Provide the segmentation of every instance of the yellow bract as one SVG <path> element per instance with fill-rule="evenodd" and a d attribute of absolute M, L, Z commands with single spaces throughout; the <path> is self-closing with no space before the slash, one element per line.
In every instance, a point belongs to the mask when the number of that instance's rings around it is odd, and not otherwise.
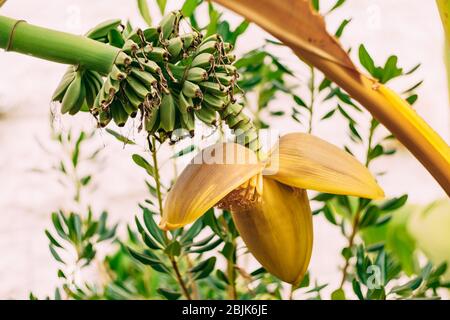
<path fill-rule="evenodd" d="M 306 190 L 292 188 L 272 180 L 264 178 L 263 195 L 260 203 L 248 210 L 233 212 L 233 218 L 238 230 L 249 250 L 254 256 L 269 272 L 288 283 L 297 284 L 301 281 L 307 269 L 311 256 L 313 236 L 312 217 Z"/>
<path fill-rule="evenodd" d="M 311 135 L 299 133 L 293 133 L 281 137 L 279 142 L 278 151 L 274 153 L 273 162 L 278 162 L 278 172 L 274 175 L 269 177 L 277 180 L 285 184 L 299 188 L 309 189 L 327 193 L 351 195 L 366 198 L 371 198 L 376 199 L 385 197 L 383 191 L 377 184 L 368 169 L 364 166 L 348 153 L 325 141 Z"/>
<path fill-rule="evenodd" d="M 212 207 L 229 193 L 262 171 L 264 165 L 259 163 L 254 152 L 238 144 L 217 144 L 205 149 L 196 156 L 178 178 L 177 181 L 169 193 L 165 203 L 164 214 L 161 223 L 161 228 L 169 230 L 181 227 L 194 221 Z"/>

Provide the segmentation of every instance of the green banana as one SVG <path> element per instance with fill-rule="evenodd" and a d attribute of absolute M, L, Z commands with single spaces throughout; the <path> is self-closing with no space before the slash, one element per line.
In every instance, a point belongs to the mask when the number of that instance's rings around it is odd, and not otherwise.
<path fill-rule="evenodd" d="M 181 38 L 182 37 L 176 37 L 169 40 L 167 46 L 167 51 L 169 52 L 170 56 L 171 59 L 174 60 L 179 56 L 183 49 L 183 42 Z"/>
<path fill-rule="evenodd" d="M 112 69 L 109 75 L 113 80 L 121 81 L 125 79 L 127 77 L 126 73 L 121 71 L 116 65 L 113 65 Z M 100 79 L 101 80 L 102 80 L 101 76 Z"/>
<path fill-rule="evenodd" d="M 204 105 L 199 109 L 194 111 L 197 118 L 203 122 L 208 125 L 216 125 L 217 121 L 217 115 L 215 110 L 205 105 Z"/>
<path fill-rule="evenodd" d="M 240 114 L 244 108 L 242 104 L 232 103 L 234 104 L 230 104 L 222 111 L 221 112 L 221 117 L 222 119 L 226 119 L 231 116 L 236 116 Z"/>
<path fill-rule="evenodd" d="M 201 68 L 197 67 L 192 67 L 194 68 L 189 69 L 186 76 L 186 80 L 193 82 L 198 82 L 205 81 L 207 80 L 209 76 L 207 71 Z"/>
<path fill-rule="evenodd" d="M 182 93 L 184 92 L 180 92 L 178 99 L 178 103 L 177 105 L 181 113 L 183 114 L 193 110 L 194 109 L 194 105 L 192 99 L 192 98 L 187 97 Z"/>
<path fill-rule="evenodd" d="M 196 84 L 192 82 L 188 81 L 184 81 L 182 89 L 183 94 L 187 97 L 193 98 L 197 97 L 201 98 L 203 95 L 203 94 L 199 86 Z"/>
<path fill-rule="evenodd" d="M 224 99 L 221 97 L 219 97 L 206 93 L 203 98 L 203 105 L 205 104 L 215 109 L 216 110 L 221 110 L 225 108 L 229 103 L 230 102 L 225 99 Z"/>
<path fill-rule="evenodd" d="M 212 94 L 220 96 L 224 96 L 228 95 L 230 88 L 217 83 L 211 82 L 203 82 L 199 83 L 199 86 L 204 89 L 208 92 Z"/>
<path fill-rule="evenodd" d="M 75 78 L 77 73 L 74 66 L 69 66 L 69 67 L 58 85 L 52 97 L 52 101 L 55 101 L 62 102 L 64 96 L 69 86 Z"/>
<path fill-rule="evenodd" d="M 79 99 L 81 92 L 82 82 L 82 78 L 79 72 L 77 72 L 75 78 L 70 84 L 67 89 L 62 100 L 61 107 L 61 113 L 64 114 L 70 111 L 78 103 L 80 99 Z"/>
<path fill-rule="evenodd" d="M 101 110 L 98 117 L 98 125 L 103 128 L 104 127 L 105 127 L 109 124 L 112 119 L 112 116 L 110 110 L 106 109 L 107 110 Z"/>
<path fill-rule="evenodd" d="M 147 58 L 157 63 L 160 63 L 165 62 L 169 60 L 170 54 L 166 49 L 159 47 L 153 47 L 151 50 L 145 51 L 145 54 Z"/>
<path fill-rule="evenodd" d="M 212 54 L 208 53 L 201 53 L 194 58 L 191 65 L 193 67 L 198 67 L 203 68 L 207 70 L 211 69 L 214 64 L 214 57 Z"/>
<path fill-rule="evenodd" d="M 133 88 L 132 89 L 129 85 L 125 85 L 127 86 L 124 86 L 124 92 L 126 97 L 130 103 L 133 109 L 133 113 L 134 112 L 139 109 L 139 108 L 143 102 L 143 101 L 144 100 L 137 96 Z"/>
<path fill-rule="evenodd" d="M 186 129 L 189 133 L 192 138 L 194 136 L 195 126 L 195 117 L 193 112 L 187 112 L 185 113 L 181 113 L 181 118 L 180 116 L 181 124 L 182 128 Z"/>
<path fill-rule="evenodd" d="M 86 90 L 86 101 L 88 108 L 91 108 L 94 104 L 97 95 L 99 91 L 95 82 L 88 74 L 88 70 L 85 74 L 83 78 L 83 82 L 85 86 Z"/>
<path fill-rule="evenodd" d="M 86 34 L 87 37 L 97 40 L 98 39 L 107 37 L 108 34 L 110 30 L 115 29 L 121 24 L 121 20 L 119 19 L 110 19 L 112 20 L 108 20 L 101 23 L 89 30 Z"/>
<path fill-rule="evenodd" d="M 125 126 L 127 120 L 129 115 L 128 115 L 119 99 L 114 99 L 110 106 L 110 110 L 112 117 L 112 118 L 117 125 L 117 126 L 121 127 Z"/>
<path fill-rule="evenodd" d="M 178 27 L 179 21 L 181 18 L 181 12 L 172 12 L 163 17 L 163 18 L 160 23 L 158 30 L 160 34 L 160 39 L 165 40 L 169 39 L 171 36 L 178 33 Z"/>
<path fill-rule="evenodd" d="M 128 85 L 134 92 L 138 98 L 142 101 L 150 94 L 149 90 L 150 88 L 146 89 L 148 88 L 140 81 L 136 79 L 132 76 L 128 76 L 130 77 L 127 77 L 126 81 Z"/>
<path fill-rule="evenodd" d="M 217 80 L 223 85 L 228 86 L 232 85 L 235 81 L 235 77 L 229 75 L 225 73 L 217 73 L 214 75 Z"/>
<path fill-rule="evenodd" d="M 204 42 L 199 46 L 197 50 L 197 54 L 206 53 L 207 53 L 211 54 L 217 51 L 218 47 L 218 43 L 214 41 L 207 41 L 209 42 Z"/>
<path fill-rule="evenodd" d="M 152 134 L 156 132 L 158 129 L 160 124 L 160 120 L 159 109 L 153 109 L 151 113 L 146 116 L 144 124 L 145 125 L 145 129 L 148 133 Z"/>
<path fill-rule="evenodd" d="M 145 87 L 149 89 L 153 87 L 153 88 L 157 86 L 157 82 L 156 78 L 151 75 L 150 73 L 140 70 L 136 68 L 132 68 L 131 71 L 131 75 L 142 83 Z"/>
<path fill-rule="evenodd" d="M 86 89 L 85 85 L 83 81 L 81 81 L 80 86 L 80 90 L 79 94 L 78 99 L 72 107 L 70 108 L 69 113 L 70 115 L 74 115 L 80 111 L 85 101 L 86 97 Z"/>
<path fill-rule="evenodd" d="M 172 94 L 163 94 L 160 107 L 159 106 L 160 112 L 160 128 L 165 131 L 165 132 L 170 133 L 174 130 L 175 125 L 176 113 L 176 108 Z"/>

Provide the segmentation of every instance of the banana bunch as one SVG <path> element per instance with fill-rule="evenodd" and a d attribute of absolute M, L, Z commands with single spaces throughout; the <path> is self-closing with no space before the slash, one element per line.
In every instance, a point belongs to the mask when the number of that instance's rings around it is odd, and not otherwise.
<path fill-rule="evenodd" d="M 159 26 L 146 29 L 129 30 L 121 25 L 120 20 L 112 20 L 104 22 L 88 32 L 88 37 L 122 49 L 110 73 L 103 77 L 93 70 L 79 70 L 71 66 L 64 76 L 54 95 L 53 100 L 61 102 L 62 113 L 68 112 L 74 114 L 81 110 L 88 110 L 97 118 L 99 126 L 103 127 L 113 121 L 119 126 L 124 126 L 129 118 L 139 117 L 140 121 L 139 129 L 143 128 L 161 141 L 168 139 L 174 142 L 186 136 L 173 131 L 183 128 L 190 136 L 194 135 L 196 118 L 208 125 L 215 126 L 219 120 L 224 120 L 231 129 L 235 129 L 241 142 L 256 151 L 260 149 L 256 130 L 251 121 L 243 112 L 243 106 L 236 103 L 235 95 L 237 91 L 235 84 L 238 77 L 237 71 L 233 64 L 235 57 L 232 53 L 232 45 L 223 41 L 220 35 L 214 34 L 206 37 L 194 30 L 180 34 L 181 12 L 171 12 L 162 19 Z"/>

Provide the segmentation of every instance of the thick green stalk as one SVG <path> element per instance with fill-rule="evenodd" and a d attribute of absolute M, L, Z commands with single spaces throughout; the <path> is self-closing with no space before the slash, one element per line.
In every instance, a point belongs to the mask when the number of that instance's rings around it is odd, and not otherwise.
<path fill-rule="evenodd" d="M 0 16 L 0 47 L 8 51 L 12 51 L 59 63 L 75 65 L 79 65 L 98 72 L 105 74 L 109 73 L 120 50 L 120 49 L 101 43 L 85 37 L 57 31 L 32 25 L 22 21 Z"/>

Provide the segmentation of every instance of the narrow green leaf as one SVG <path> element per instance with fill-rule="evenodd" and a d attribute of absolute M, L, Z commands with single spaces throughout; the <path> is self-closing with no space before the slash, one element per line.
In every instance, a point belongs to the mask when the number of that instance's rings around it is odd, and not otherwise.
<path fill-rule="evenodd" d="M 148 5 L 147 0 L 137 0 L 137 3 L 139 11 L 141 15 L 141 16 L 147 24 L 148 26 L 152 26 L 152 20 L 149 9 Z M 161 1 L 157 1 L 159 6 L 159 2 Z"/>

